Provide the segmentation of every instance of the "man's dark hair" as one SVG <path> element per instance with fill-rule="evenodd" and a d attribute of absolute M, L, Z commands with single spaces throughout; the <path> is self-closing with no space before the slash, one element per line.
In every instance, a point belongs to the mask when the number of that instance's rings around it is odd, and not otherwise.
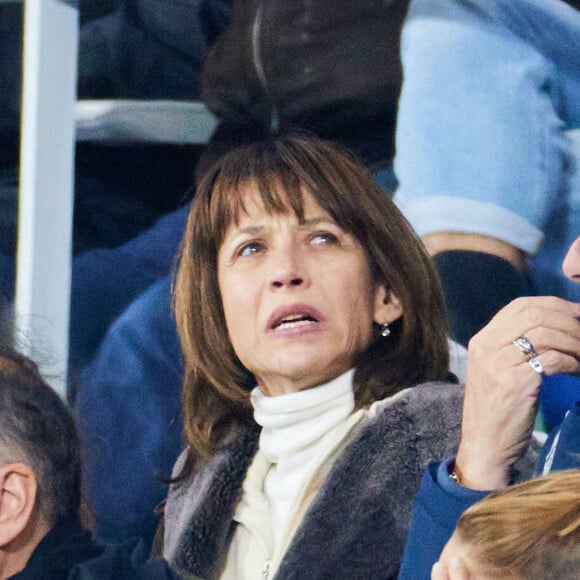
<path fill-rule="evenodd" d="M 37 504 L 40 511 L 51 526 L 60 518 L 78 518 L 81 504 L 81 475 L 80 444 L 72 416 L 66 404 L 43 379 L 34 363 L 5 344 L 0 343 L 0 465 L 17 462 L 25 463 L 34 471 L 38 484 Z"/>

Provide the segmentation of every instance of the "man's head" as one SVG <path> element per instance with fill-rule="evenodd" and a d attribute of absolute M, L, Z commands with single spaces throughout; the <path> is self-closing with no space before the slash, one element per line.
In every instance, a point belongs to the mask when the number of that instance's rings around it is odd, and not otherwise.
<path fill-rule="evenodd" d="M 78 518 L 81 500 L 80 446 L 72 417 L 66 405 L 41 377 L 35 365 L 26 358 L 0 343 L 0 578 L 3 578 L 8 560 L 30 555 L 42 537 L 60 518 Z"/>

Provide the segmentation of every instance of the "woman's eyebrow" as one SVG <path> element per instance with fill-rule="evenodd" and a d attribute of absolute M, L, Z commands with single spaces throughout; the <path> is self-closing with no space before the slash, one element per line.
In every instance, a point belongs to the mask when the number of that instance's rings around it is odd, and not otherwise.
<path fill-rule="evenodd" d="M 333 220 L 331 216 L 327 215 L 320 216 L 316 216 L 308 218 L 302 219 L 299 226 L 304 226 L 308 227 L 315 226 L 321 223 L 325 223 L 330 224 L 337 225 L 335 221 Z"/>
<path fill-rule="evenodd" d="M 235 238 L 239 236 L 253 236 L 262 234 L 269 228 L 264 225 L 248 225 L 235 230 L 230 237 Z M 314 227 L 322 223 L 336 225 L 335 221 L 328 215 L 323 215 L 319 216 L 313 216 L 300 221 L 299 227 L 302 228 Z"/>
<path fill-rule="evenodd" d="M 266 229 L 265 226 L 257 226 L 253 225 L 251 226 L 247 226 L 239 229 L 234 232 L 233 233 L 232 237 L 243 235 L 247 235 L 252 236 L 257 235 L 261 233 Z"/>

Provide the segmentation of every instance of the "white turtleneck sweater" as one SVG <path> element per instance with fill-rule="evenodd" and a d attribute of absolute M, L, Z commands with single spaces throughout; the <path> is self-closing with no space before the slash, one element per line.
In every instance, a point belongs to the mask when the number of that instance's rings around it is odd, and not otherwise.
<path fill-rule="evenodd" d="M 364 417 L 374 414 L 374 409 L 354 411 L 354 399 L 352 380 L 354 371 L 350 370 L 327 384 L 300 392 L 275 396 L 266 396 L 257 388 L 252 391 L 251 397 L 256 422 L 262 426 L 258 452 L 249 469 L 244 482 L 242 498 L 234 516 L 237 526 L 221 579 L 226 580 L 255 580 L 273 576 L 304 514 L 323 481 L 332 461 L 350 439 L 349 434 Z"/>

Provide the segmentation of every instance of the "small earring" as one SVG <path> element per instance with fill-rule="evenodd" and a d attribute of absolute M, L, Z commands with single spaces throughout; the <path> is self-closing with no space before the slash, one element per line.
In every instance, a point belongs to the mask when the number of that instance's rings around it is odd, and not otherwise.
<path fill-rule="evenodd" d="M 381 336 L 386 337 L 388 337 L 391 333 L 391 331 L 389 327 L 389 323 L 383 323 L 382 325 L 381 323 L 380 332 Z"/>

